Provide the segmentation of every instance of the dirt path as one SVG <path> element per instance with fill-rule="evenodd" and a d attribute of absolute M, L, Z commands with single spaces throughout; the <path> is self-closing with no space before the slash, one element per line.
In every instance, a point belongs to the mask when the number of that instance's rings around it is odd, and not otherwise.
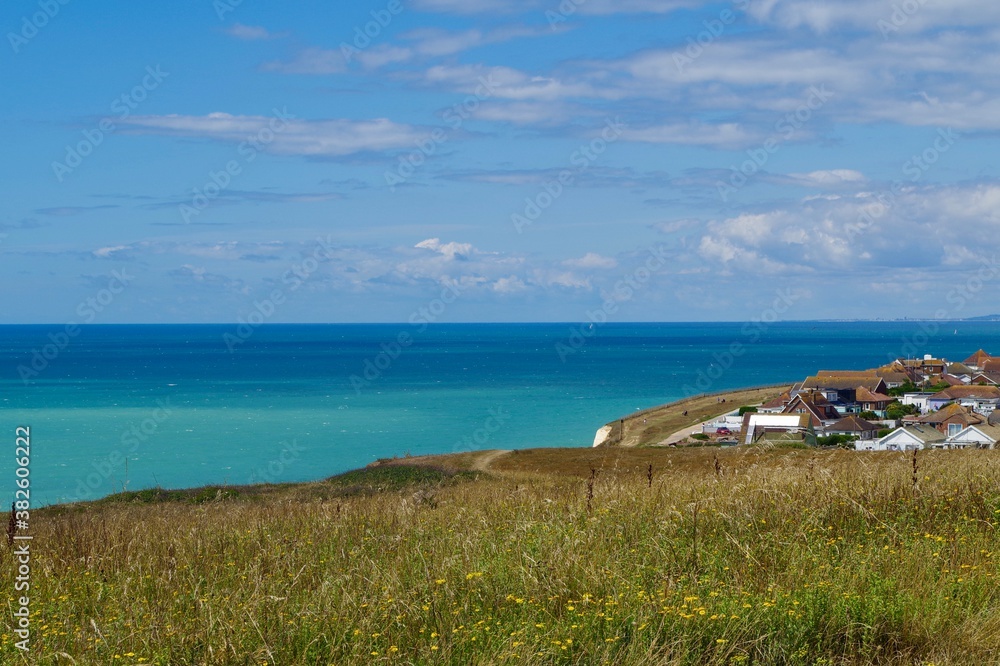
<path fill-rule="evenodd" d="M 703 426 L 714 422 L 727 411 L 722 414 L 717 415 L 698 424 L 684 428 L 672 434 L 654 445 L 658 446 L 664 446 L 677 443 L 687 438 L 693 431 L 702 432 Z"/>
<path fill-rule="evenodd" d="M 512 452 L 509 450 L 495 450 L 485 452 L 474 461 L 471 468 L 476 471 L 488 472 L 491 464 L 497 459 Z"/>

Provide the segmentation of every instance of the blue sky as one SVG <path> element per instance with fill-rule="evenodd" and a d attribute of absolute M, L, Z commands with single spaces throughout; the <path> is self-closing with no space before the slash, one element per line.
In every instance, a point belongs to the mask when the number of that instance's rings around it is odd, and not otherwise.
<path fill-rule="evenodd" d="M 272 322 L 403 322 L 432 305 L 435 321 L 746 320 L 763 316 L 782 293 L 791 303 L 783 318 L 962 317 L 1000 311 L 996 296 L 1000 171 L 997 132 L 1000 127 L 1000 5 L 993 1 L 771 0 L 394 0 L 348 3 L 185 0 L 158 5 L 39 0 L 3 3 L 0 84 L 4 92 L 0 274 L 5 288 L 0 323 L 236 322 L 257 313 Z"/>

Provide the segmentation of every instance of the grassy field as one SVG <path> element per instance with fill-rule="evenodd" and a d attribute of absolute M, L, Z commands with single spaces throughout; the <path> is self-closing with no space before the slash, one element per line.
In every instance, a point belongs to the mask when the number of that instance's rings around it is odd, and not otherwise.
<path fill-rule="evenodd" d="M 645 411 L 637 415 L 630 415 L 608 424 L 611 428 L 608 441 L 618 446 L 631 447 L 656 445 L 678 431 L 691 428 L 705 421 L 745 405 L 755 405 L 770 401 L 789 388 L 788 386 L 772 387 L 738 390 L 726 393 L 697 396 Z M 725 404 L 720 404 L 719 399 L 725 399 Z"/>
<path fill-rule="evenodd" d="M 303 486 L 132 493 L 85 505 L 52 508 L 32 514 L 32 656 L 24 661 L 8 626 L 0 639 L 0 662 L 7 664 L 637 664 L 1000 664 L 1000 590 L 996 558 L 1000 512 L 1000 451 L 920 452 L 915 460 L 903 454 L 861 454 L 845 451 L 684 448 L 520 451 L 493 458 L 487 472 L 474 472 L 477 455 L 454 459 L 411 459 Z M 3 567 L 0 585 L 13 590 L 12 565 Z"/>

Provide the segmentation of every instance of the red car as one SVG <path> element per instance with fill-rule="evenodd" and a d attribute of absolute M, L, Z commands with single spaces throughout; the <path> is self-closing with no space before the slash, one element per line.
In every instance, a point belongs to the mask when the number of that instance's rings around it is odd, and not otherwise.
<path fill-rule="evenodd" d="M 726 427 L 722 427 L 717 429 L 716 434 L 721 435 L 730 435 L 731 433 L 730 429 Z"/>

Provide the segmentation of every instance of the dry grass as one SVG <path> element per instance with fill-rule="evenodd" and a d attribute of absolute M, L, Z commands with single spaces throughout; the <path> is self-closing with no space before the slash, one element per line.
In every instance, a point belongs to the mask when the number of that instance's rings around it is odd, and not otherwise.
<path fill-rule="evenodd" d="M 32 601 L 34 612 L 33 663 L 56 664 L 762 664 L 1000 664 L 1000 589 L 995 558 L 1000 500 L 1000 451 L 921 452 L 914 486 L 910 459 L 900 454 L 740 449 L 524 451 L 496 459 L 494 477 L 456 476 L 429 468 L 373 469 L 330 482 L 215 499 L 212 491 L 154 504 L 113 502 L 41 511 L 34 518 Z M 9 629 L 0 641 L 0 661 L 17 662 Z M 587 481 L 591 467 L 598 470 L 588 512 Z M 11 567 L 4 568 L 0 584 L 12 589 Z M 651 487 L 645 473 L 654 464 Z"/>

